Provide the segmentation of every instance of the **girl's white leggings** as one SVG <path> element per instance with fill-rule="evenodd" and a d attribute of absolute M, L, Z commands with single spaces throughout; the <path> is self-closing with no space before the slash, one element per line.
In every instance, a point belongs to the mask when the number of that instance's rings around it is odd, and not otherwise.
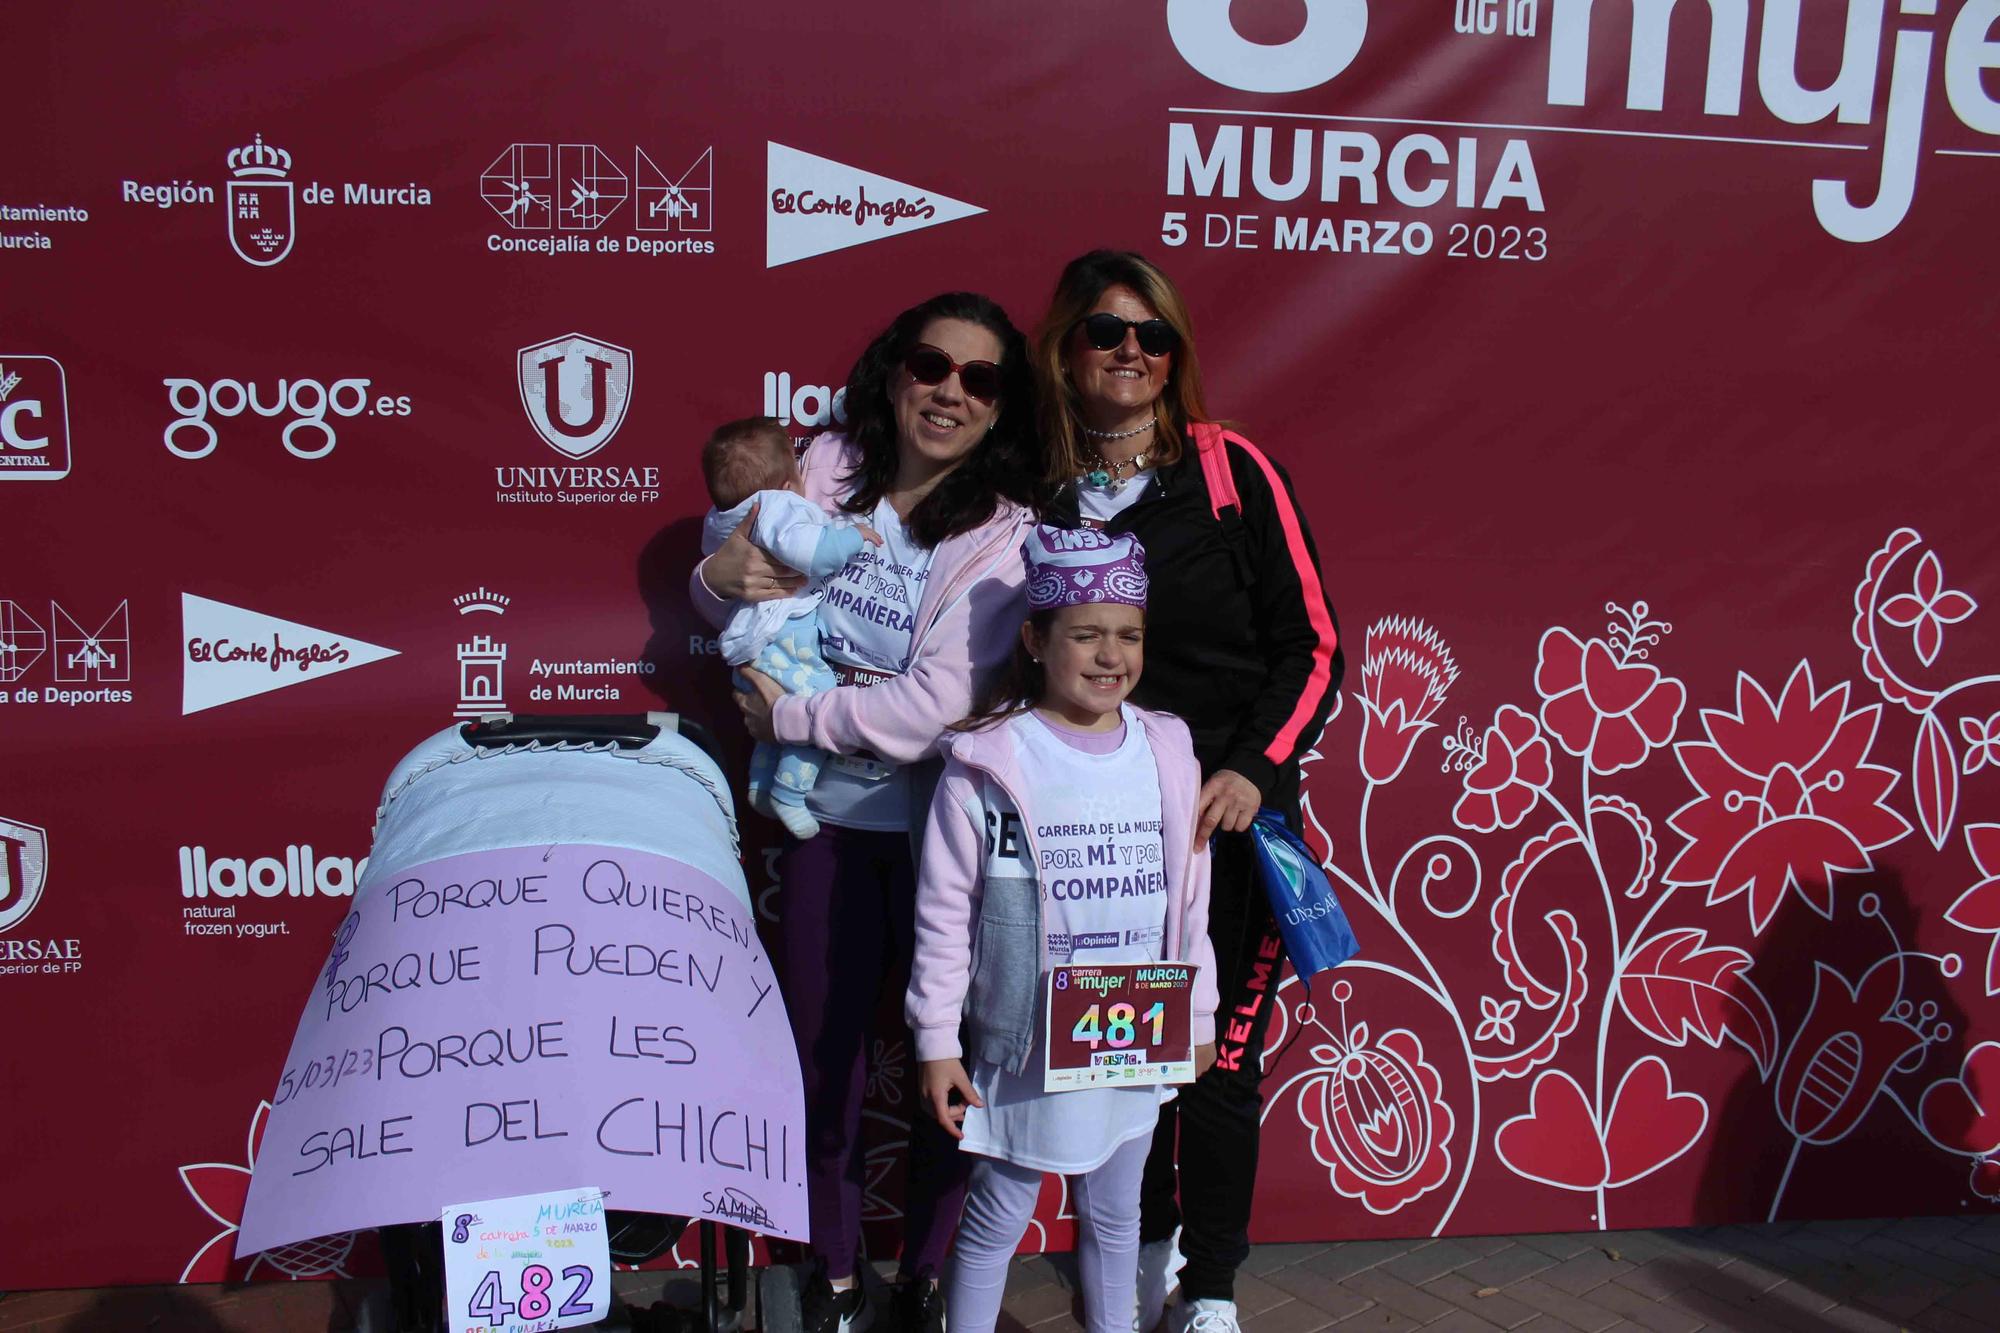
<path fill-rule="evenodd" d="M 946 1291 L 948 1326 L 952 1333 L 992 1333 L 1001 1307 L 1009 1264 L 1033 1214 L 1045 1173 L 990 1158 L 980 1158 L 972 1169 L 967 1197 L 954 1245 Z M 1088 1333 L 1131 1333 L 1136 1299 L 1140 1187 L 1152 1137 L 1144 1134 L 1121 1145 L 1100 1168 L 1073 1179 L 1075 1213 L 1079 1222 L 1078 1258 Z"/>

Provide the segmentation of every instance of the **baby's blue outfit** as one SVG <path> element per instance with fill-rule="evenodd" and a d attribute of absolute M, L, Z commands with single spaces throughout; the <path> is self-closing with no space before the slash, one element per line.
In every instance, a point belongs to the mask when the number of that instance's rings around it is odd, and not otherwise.
<path fill-rule="evenodd" d="M 714 552 L 756 504 L 760 508 L 751 536 L 753 543 L 781 562 L 804 573 L 811 582 L 798 596 L 737 605 L 718 640 L 724 656 L 733 665 L 749 665 L 774 679 L 788 694 L 807 696 L 834 687 L 838 681 L 821 653 L 819 612 L 823 582 L 844 567 L 866 541 L 857 527 L 834 523 L 817 504 L 791 491 L 766 489 L 727 511 L 711 510 L 704 521 L 703 554 Z M 753 750 L 748 786 L 753 807 L 766 793 L 771 801 L 803 806 L 825 761 L 825 752 L 815 747 L 758 743 Z"/>
<path fill-rule="evenodd" d="M 837 679 L 821 654 L 818 608 L 787 619 L 777 637 L 763 648 L 750 665 L 777 681 L 788 694 L 808 696 L 836 686 Z M 826 754 L 815 747 L 758 743 L 753 751 L 749 779 L 753 803 L 758 793 L 767 789 L 771 800 L 801 805 L 815 784 Z M 822 549 L 844 533 L 858 544 L 862 539 L 856 530 L 828 528 L 821 540 Z M 850 551 L 831 566 L 837 572 L 854 553 Z"/>

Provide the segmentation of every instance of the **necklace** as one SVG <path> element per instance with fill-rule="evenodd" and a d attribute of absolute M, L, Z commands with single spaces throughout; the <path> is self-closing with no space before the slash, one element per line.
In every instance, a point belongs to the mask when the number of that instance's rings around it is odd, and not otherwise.
<path fill-rule="evenodd" d="M 1121 475 L 1128 469 L 1134 476 L 1145 467 L 1151 451 L 1142 451 L 1130 459 L 1115 463 L 1105 460 L 1100 453 L 1094 452 L 1085 459 L 1086 470 L 1083 480 L 1091 486 L 1107 490 L 1114 495 L 1118 494 L 1130 478 Z"/>
<path fill-rule="evenodd" d="M 1106 490 L 1114 496 L 1120 492 L 1128 479 L 1122 475 L 1128 468 L 1134 476 L 1143 469 L 1150 454 L 1150 449 L 1140 451 L 1130 459 L 1116 463 L 1108 462 L 1100 449 L 1092 449 L 1084 461 L 1086 470 L 1083 480 L 1091 486 Z M 1099 440 L 1129 439 L 1152 431 L 1156 428 L 1157 420 L 1150 420 L 1130 430 L 1110 432 L 1083 427 L 1084 434 Z"/>
<path fill-rule="evenodd" d="M 1098 439 L 1110 440 L 1131 438 L 1155 429 L 1157 423 L 1152 419 L 1139 426 L 1125 431 L 1101 431 L 1086 427 L 1083 428 L 1085 434 Z"/>

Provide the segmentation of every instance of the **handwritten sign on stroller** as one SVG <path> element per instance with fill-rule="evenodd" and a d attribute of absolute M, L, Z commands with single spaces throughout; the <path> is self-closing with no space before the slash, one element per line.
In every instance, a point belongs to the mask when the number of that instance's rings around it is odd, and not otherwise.
<path fill-rule="evenodd" d="M 593 1323 L 610 1315 L 610 1260 L 603 1194 L 593 1187 L 450 1205 L 443 1209 L 446 1292 L 450 1333 L 511 1333 L 515 1330 L 551 1330 Z"/>
<path fill-rule="evenodd" d="M 372 866 L 312 988 L 274 1095 L 237 1242 L 240 1255 L 328 1233 L 437 1217 L 449 1200 L 537 1193 L 580 1180 L 614 1181 L 622 1210 L 714 1218 L 776 1236 L 806 1236 L 802 1086 L 782 998 L 747 909 L 723 884 L 669 857 L 621 848 L 569 844 L 471 853 L 404 868 Z"/>

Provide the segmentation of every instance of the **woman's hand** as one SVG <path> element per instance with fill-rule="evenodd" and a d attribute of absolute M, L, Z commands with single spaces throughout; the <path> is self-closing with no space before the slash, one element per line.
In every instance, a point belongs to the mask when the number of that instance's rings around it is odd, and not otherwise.
<path fill-rule="evenodd" d="M 738 673 L 751 689 L 737 689 L 732 695 L 743 716 L 745 727 L 755 740 L 768 743 L 776 743 L 773 727 L 772 712 L 775 701 L 783 696 L 783 690 L 773 679 L 752 667 L 738 667 Z"/>
<path fill-rule="evenodd" d="M 791 595 L 804 586 L 806 579 L 797 571 L 777 562 L 751 541 L 750 536 L 760 505 L 754 503 L 744 519 L 723 543 L 700 567 L 700 580 L 714 596 L 727 601 L 762 602 Z"/>
<path fill-rule="evenodd" d="M 1250 780 L 1235 771 L 1224 769 L 1216 772 L 1205 782 L 1198 796 L 1198 813 L 1194 843 L 1195 850 L 1199 851 L 1215 831 L 1241 832 L 1249 828 L 1261 804 L 1261 798 L 1257 788 Z"/>
<path fill-rule="evenodd" d="M 1194 1053 L 1194 1067 L 1196 1080 L 1203 1076 L 1215 1062 L 1217 1050 L 1214 1041 L 1196 1046 Z"/>
<path fill-rule="evenodd" d="M 920 1096 L 925 1107 L 940 1126 L 956 1140 L 964 1137 L 960 1127 L 968 1105 L 983 1108 L 984 1104 L 972 1084 L 961 1061 L 955 1057 L 941 1060 L 925 1061 L 920 1063 Z M 950 1093 L 957 1091 L 963 1101 L 955 1106 L 950 1102 Z"/>

